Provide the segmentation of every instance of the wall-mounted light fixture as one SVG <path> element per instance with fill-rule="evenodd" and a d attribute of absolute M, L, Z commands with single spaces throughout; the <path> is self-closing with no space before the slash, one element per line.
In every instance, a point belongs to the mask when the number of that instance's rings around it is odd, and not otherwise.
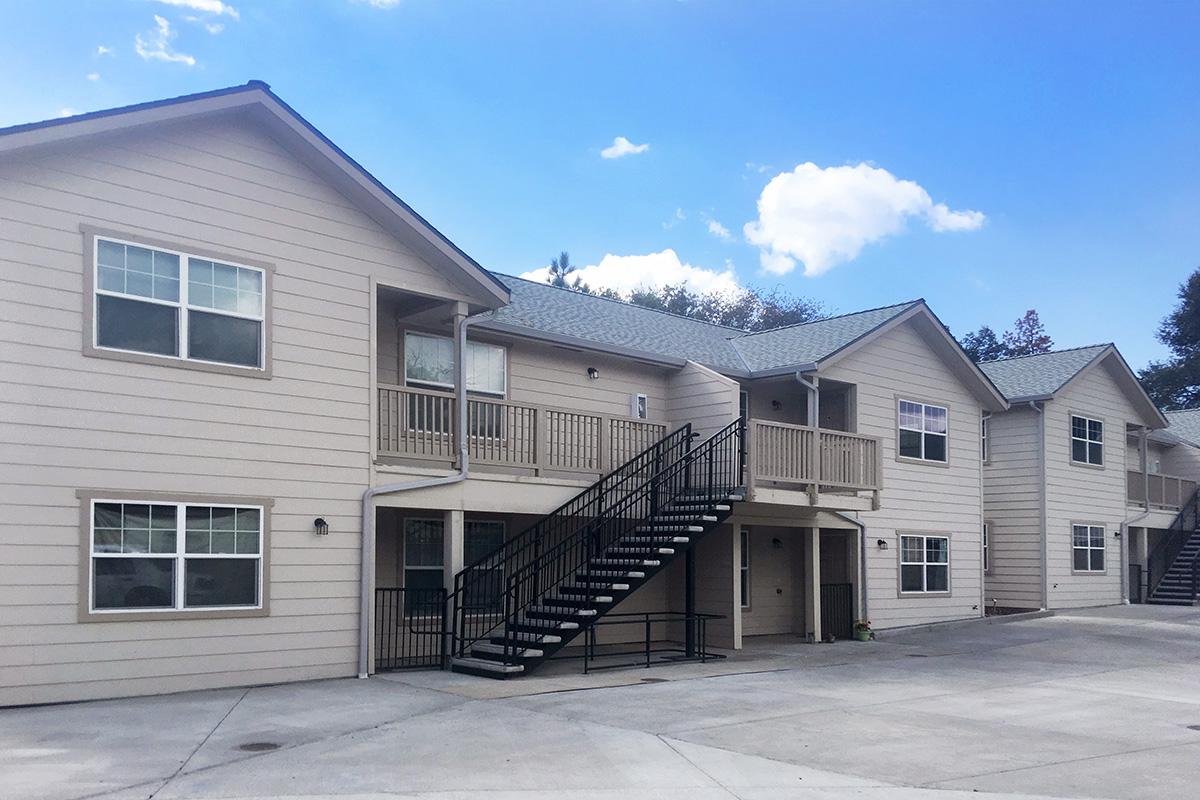
<path fill-rule="evenodd" d="M 599 376 L 599 370 L 594 367 L 589 367 L 587 370 L 587 377 L 591 380 L 598 380 Z"/>
<path fill-rule="evenodd" d="M 1113 535 L 1115 539 L 1121 539 L 1122 537 L 1122 533 L 1120 530 L 1116 530 Z"/>
<path fill-rule="evenodd" d="M 889 546 L 887 541 L 884 539 L 877 539 L 877 546 L 879 550 L 888 550 Z"/>
<path fill-rule="evenodd" d="M 316 518 L 313 523 L 315 535 L 324 536 L 329 534 L 329 526 L 327 522 L 324 518 Z"/>
<path fill-rule="evenodd" d="M 771 543 L 774 549 L 783 549 L 783 544 L 781 539 L 777 538 L 773 538 Z"/>
<path fill-rule="evenodd" d="M 771 406 L 773 410 L 780 410 L 782 407 L 782 402 L 776 399 L 771 401 Z"/>

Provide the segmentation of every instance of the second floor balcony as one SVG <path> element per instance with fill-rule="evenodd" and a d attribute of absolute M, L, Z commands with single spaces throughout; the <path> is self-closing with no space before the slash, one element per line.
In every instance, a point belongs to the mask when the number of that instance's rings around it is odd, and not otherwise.
<path fill-rule="evenodd" d="M 1135 470 L 1127 470 L 1127 505 L 1154 511 L 1178 512 L 1197 490 L 1197 482 L 1186 478 L 1158 473 L 1145 473 Z"/>
<path fill-rule="evenodd" d="M 878 438 L 854 433 L 755 419 L 748 422 L 748 449 L 747 478 L 752 500 L 794 503 L 801 492 L 809 505 L 820 505 L 835 508 L 858 508 L 851 498 L 861 500 L 859 493 L 870 494 L 870 508 L 879 508 L 879 491 L 882 487 L 881 443 Z"/>

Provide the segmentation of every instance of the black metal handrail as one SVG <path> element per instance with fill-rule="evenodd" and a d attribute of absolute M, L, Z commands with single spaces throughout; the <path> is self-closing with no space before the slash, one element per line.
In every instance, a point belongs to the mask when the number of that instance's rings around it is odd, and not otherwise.
<path fill-rule="evenodd" d="M 556 659 L 583 658 L 584 672 L 640 666 L 648 668 L 655 664 L 651 657 L 656 654 L 668 654 L 658 663 L 669 664 L 691 661 L 705 662 L 710 659 L 725 659 L 726 655 L 709 651 L 707 647 L 707 625 L 708 621 L 725 619 L 724 615 L 705 613 L 691 613 L 676 611 L 660 611 L 656 612 L 635 612 L 611 613 L 589 626 L 585 639 L 582 655 L 555 656 Z M 644 631 L 642 646 L 636 650 L 620 650 L 611 647 L 598 653 L 597 629 L 604 626 L 626 626 L 639 625 Z M 684 640 L 695 642 L 695 646 L 689 651 L 686 646 L 670 645 L 654 648 L 653 626 L 685 626 Z M 592 662 L 599 658 L 608 659 L 635 655 L 640 657 L 636 662 L 608 663 L 601 666 L 592 666 Z"/>
<path fill-rule="evenodd" d="M 1163 536 L 1148 555 L 1145 567 L 1146 572 L 1147 598 L 1152 597 L 1190 539 L 1195 534 L 1200 523 L 1200 490 L 1196 490 L 1182 507 Z M 1200 564 L 1200 560 L 1193 559 L 1193 573 Z M 1196 586 L 1193 586 L 1193 600 L 1197 595 Z"/>
<path fill-rule="evenodd" d="M 579 530 L 612 513 L 610 507 L 667 465 L 676 462 L 690 449 L 694 437 L 690 422 L 645 449 L 499 547 L 468 565 L 455 576 L 454 590 L 448 598 L 453 616 L 456 647 L 460 655 L 471 644 L 483 638 L 495 627 L 503 611 L 508 578 L 540 561 L 546 552 L 554 552 L 561 543 L 576 538 Z"/>
<path fill-rule="evenodd" d="M 597 504 L 604 512 L 573 522 L 570 533 L 505 575 L 503 591 L 494 617 L 473 621 L 464 613 L 458 614 L 456 630 L 458 654 L 463 654 L 473 643 L 497 630 L 504 633 L 503 663 L 517 664 L 519 626 L 529 625 L 524 613 L 535 606 L 544 615 L 573 617 L 580 603 L 594 611 L 608 590 L 643 561 L 640 557 L 623 557 L 609 549 L 638 532 L 649 538 L 651 532 L 645 529 L 653 519 L 688 525 L 688 512 L 673 512 L 675 504 L 684 499 L 706 506 L 725 499 L 741 486 L 745 423 L 739 418 L 692 449 L 688 436 L 688 447 L 679 457 L 654 464 L 655 470 L 639 483 L 628 482 L 621 491 Z M 556 593 L 570 580 L 572 591 L 569 601 Z M 580 626 L 589 623 L 587 617 L 578 617 Z"/>

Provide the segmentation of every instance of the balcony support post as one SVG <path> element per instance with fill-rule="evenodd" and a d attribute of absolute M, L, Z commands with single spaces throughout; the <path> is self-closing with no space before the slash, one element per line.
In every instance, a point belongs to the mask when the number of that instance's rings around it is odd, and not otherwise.
<path fill-rule="evenodd" d="M 811 527 L 802 529 L 804 565 L 804 600 L 806 632 L 812 635 L 813 641 L 819 643 L 824 639 L 821 627 L 820 527 Z"/>

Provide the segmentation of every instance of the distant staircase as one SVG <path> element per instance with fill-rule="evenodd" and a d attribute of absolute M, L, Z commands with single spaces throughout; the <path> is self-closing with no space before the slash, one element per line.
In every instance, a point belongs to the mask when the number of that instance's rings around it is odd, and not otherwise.
<path fill-rule="evenodd" d="M 450 602 L 453 613 L 453 671 L 501 679 L 526 674 L 571 642 L 725 520 L 745 494 L 742 487 L 745 423 L 739 419 L 697 444 L 690 424 L 674 431 L 494 551 L 457 574 Z"/>
<path fill-rule="evenodd" d="M 1147 604 L 1195 606 L 1200 596 L 1200 512 L 1198 494 L 1194 493 L 1179 513 L 1166 534 L 1147 559 L 1149 593 Z"/>

